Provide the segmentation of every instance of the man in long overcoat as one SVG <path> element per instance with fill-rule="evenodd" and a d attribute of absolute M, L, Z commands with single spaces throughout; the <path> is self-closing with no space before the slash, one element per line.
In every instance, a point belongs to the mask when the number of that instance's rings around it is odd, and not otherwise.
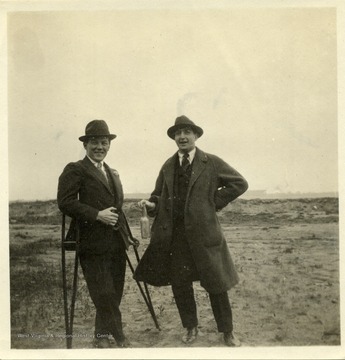
<path fill-rule="evenodd" d="M 238 277 L 216 213 L 247 190 L 248 186 L 247 181 L 233 168 L 217 156 L 206 153 L 195 147 L 195 141 L 204 134 L 202 129 L 185 116 L 179 116 L 174 125 L 168 129 L 167 133 L 170 138 L 174 139 L 179 150 L 163 164 L 157 179 L 155 188 L 149 199 L 140 201 L 138 206 L 146 206 L 149 215 L 155 217 L 151 229 L 151 241 L 136 269 L 134 276 L 136 280 L 143 281 L 155 286 L 171 285 L 177 307 L 186 332 L 182 338 L 183 342 L 190 344 L 196 339 L 198 332 L 198 324 L 197 311 L 192 282 L 199 280 L 201 285 L 208 292 L 218 331 L 223 333 L 226 346 L 240 346 L 239 340 L 233 334 L 232 313 L 227 291 L 238 283 Z"/>
<path fill-rule="evenodd" d="M 103 161 L 109 151 L 111 140 L 117 136 L 110 133 L 106 122 L 102 120 L 94 120 L 87 124 L 84 135 L 78 138 L 83 142 L 86 153 L 85 159 L 70 163 L 65 167 L 59 178 L 57 201 L 60 211 L 73 218 L 67 237 L 73 237 L 78 223 L 80 238 L 80 253 L 79 258 L 90 295 L 96 307 L 95 332 L 95 346 L 101 348 L 111 347 L 108 336 L 113 335 L 119 347 L 126 347 L 130 344 L 123 333 L 121 313 L 119 307 L 123 293 L 126 263 L 126 249 L 132 242 L 126 232 L 126 219 L 122 210 L 123 196 L 122 185 L 117 171 L 112 169 Z"/>

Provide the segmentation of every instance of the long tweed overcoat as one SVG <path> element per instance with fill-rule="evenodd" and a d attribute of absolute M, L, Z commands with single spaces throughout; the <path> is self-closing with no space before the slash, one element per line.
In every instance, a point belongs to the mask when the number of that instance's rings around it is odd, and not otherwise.
<path fill-rule="evenodd" d="M 192 167 L 192 173 L 189 184 L 184 212 L 185 229 L 186 235 L 200 278 L 200 283 L 209 293 L 220 293 L 228 290 L 238 283 L 238 276 L 236 271 L 216 213 L 247 190 L 248 186 L 247 181 L 233 168 L 217 156 L 206 153 L 197 148 Z M 173 187 L 176 157 L 177 153 L 164 163 L 157 179 L 155 188 L 149 199 L 157 204 L 153 212 L 148 214 L 155 217 L 151 229 L 151 241 L 136 269 L 134 276 L 135 280 L 144 281 L 155 286 L 170 285 L 170 277 L 168 264 L 173 231 Z"/>

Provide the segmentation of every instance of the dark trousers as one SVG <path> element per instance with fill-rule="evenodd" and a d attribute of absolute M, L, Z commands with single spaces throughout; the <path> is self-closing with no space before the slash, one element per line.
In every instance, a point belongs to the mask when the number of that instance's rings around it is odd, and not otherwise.
<path fill-rule="evenodd" d="M 172 284 L 172 289 L 177 307 L 179 312 L 183 327 L 188 328 L 196 327 L 198 325 L 197 308 L 194 295 L 193 284 L 191 281 L 190 283 L 180 284 L 177 286 Z M 233 327 L 232 312 L 227 292 L 225 292 L 218 294 L 213 294 L 209 293 L 209 296 L 214 317 L 217 324 L 217 328 L 219 332 L 233 332 Z"/>
<path fill-rule="evenodd" d="M 99 255 L 87 254 L 81 254 L 80 261 L 83 272 L 91 298 L 96 308 L 95 331 L 95 337 L 99 338 L 106 334 L 112 334 L 116 341 L 124 341 L 124 336 L 122 326 L 122 316 L 119 308 L 123 294 L 126 265 L 125 248 L 120 241 L 115 251 Z"/>
<path fill-rule="evenodd" d="M 180 221 L 175 221 L 174 235 L 171 247 L 170 269 L 172 289 L 177 307 L 179 312 L 183 327 L 188 328 L 196 327 L 198 325 L 197 310 L 194 294 L 193 285 L 193 281 L 200 280 L 188 242 L 185 233 L 184 224 L 182 220 Z M 217 294 L 209 294 L 211 306 L 217 326 L 218 332 L 233 332 L 233 327 L 232 312 L 227 292 Z"/>

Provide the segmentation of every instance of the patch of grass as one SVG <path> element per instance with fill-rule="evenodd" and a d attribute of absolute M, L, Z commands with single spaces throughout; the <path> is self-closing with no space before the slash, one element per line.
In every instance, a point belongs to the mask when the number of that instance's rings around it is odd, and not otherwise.
<path fill-rule="evenodd" d="M 24 239 L 32 238 L 32 236 L 28 235 L 28 232 L 22 233 L 23 232 L 18 232 L 20 233 L 15 234 L 15 237 L 18 237 Z"/>
<path fill-rule="evenodd" d="M 56 249 L 60 247 L 60 244 L 53 239 L 48 237 L 37 240 L 19 244 L 10 244 L 10 260 L 22 259 L 26 257 L 31 257 L 37 255 L 47 254 L 48 250 L 52 249 Z"/>
<path fill-rule="evenodd" d="M 45 254 L 47 253 L 47 249 L 40 244 L 40 242 L 29 242 L 31 243 L 19 244 L 11 244 L 10 247 L 10 258 L 11 260 L 20 259 L 24 257 L 33 256 L 31 255 L 38 254 Z"/>
<path fill-rule="evenodd" d="M 23 268 L 15 269 L 12 268 L 10 276 L 11 284 L 11 295 L 20 295 L 20 298 L 30 297 L 33 294 L 38 294 L 42 292 L 54 292 L 54 288 L 61 288 L 61 273 L 60 266 L 46 263 L 40 259 L 39 266 L 35 267 L 29 264 Z"/>
<path fill-rule="evenodd" d="M 64 323 L 64 315 L 61 265 L 56 263 L 49 263 L 42 261 L 39 256 L 32 260 L 28 258 L 25 266 L 14 266 L 12 261 L 10 277 L 11 289 L 11 323 L 12 329 L 24 333 L 36 332 L 43 333 L 49 327 L 51 323 L 57 321 L 62 324 Z M 92 306 L 86 286 L 81 287 L 79 282 L 76 309 L 80 317 L 89 318 L 92 310 Z M 68 301 L 70 301 L 72 283 L 71 279 L 73 272 L 73 264 L 68 264 L 67 268 L 68 280 Z"/>

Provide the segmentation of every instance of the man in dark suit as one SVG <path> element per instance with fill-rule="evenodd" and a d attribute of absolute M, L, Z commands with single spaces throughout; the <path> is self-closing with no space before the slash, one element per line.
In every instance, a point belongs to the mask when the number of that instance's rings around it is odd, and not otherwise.
<path fill-rule="evenodd" d="M 136 269 L 134 276 L 136 280 L 143 281 L 155 286 L 171 285 L 175 300 L 185 332 L 182 341 L 190 345 L 196 338 L 198 333 L 197 309 L 193 289 L 193 281 L 199 280 L 208 293 L 219 333 L 223 333 L 224 342 L 228 346 L 240 346 L 239 340 L 233 334 L 232 312 L 227 293 L 239 280 L 216 214 L 220 210 L 247 190 L 248 186 L 247 181 L 233 168 L 217 156 L 206 153 L 195 147 L 195 141 L 203 135 L 203 130 L 184 115 L 176 119 L 174 125 L 168 129 L 168 136 L 176 142 L 179 150 L 163 164 L 150 199 L 139 202 L 139 206 L 146 206 L 148 214 L 155 217 L 151 230 L 151 241 Z"/>
<path fill-rule="evenodd" d="M 128 347 L 129 343 L 123 332 L 121 313 L 119 307 L 123 293 L 126 263 L 126 248 L 132 243 L 125 229 L 126 219 L 122 211 L 123 197 L 122 185 L 117 171 L 112 169 L 103 161 L 109 151 L 111 142 L 117 135 L 110 134 L 106 121 L 101 120 L 92 120 L 86 127 L 84 136 L 78 137 L 83 143 L 86 153 L 85 159 L 67 164 L 59 178 L 57 201 L 60 211 L 73 218 L 67 237 L 75 230 L 75 226 L 79 225 L 80 243 L 80 262 L 90 295 L 96 308 L 95 331 L 95 346 L 101 348 L 110 347 L 109 335 L 113 335 L 118 347 Z"/>

